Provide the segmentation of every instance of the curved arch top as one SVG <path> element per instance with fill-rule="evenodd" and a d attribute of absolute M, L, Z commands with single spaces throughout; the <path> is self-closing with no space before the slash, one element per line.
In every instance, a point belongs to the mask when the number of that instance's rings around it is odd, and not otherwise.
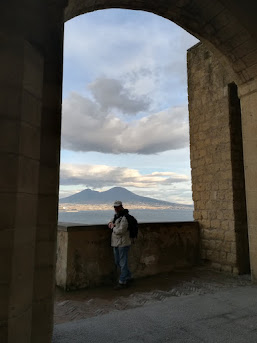
<path fill-rule="evenodd" d="M 247 57 L 244 54 L 243 48 L 246 41 L 251 48 L 246 52 L 252 54 L 256 49 L 256 61 L 257 59 L 257 40 L 254 39 L 252 34 L 246 29 L 245 22 L 241 23 L 240 8 L 232 5 L 228 6 L 229 0 L 215 0 L 211 1 L 201 0 L 68 0 L 68 5 L 65 11 L 65 21 L 73 18 L 79 15 L 98 10 L 114 8 L 137 10 L 147 11 L 163 17 L 172 21 L 202 41 L 206 43 L 213 52 L 220 55 L 222 62 L 232 67 L 236 75 L 239 83 L 247 81 L 253 76 L 252 70 L 250 74 L 247 69 L 252 66 L 244 62 Z M 252 1 L 245 0 L 242 6 L 249 9 L 249 5 Z M 239 21 L 237 18 L 237 13 L 239 16 Z"/>

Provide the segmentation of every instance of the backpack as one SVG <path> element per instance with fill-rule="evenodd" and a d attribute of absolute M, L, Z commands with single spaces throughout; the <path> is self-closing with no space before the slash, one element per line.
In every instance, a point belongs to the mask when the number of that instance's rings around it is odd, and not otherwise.
<path fill-rule="evenodd" d="M 128 229 L 130 232 L 130 237 L 134 243 L 134 241 L 138 235 L 138 223 L 135 217 L 127 213 L 128 214 L 124 214 L 124 215 L 128 222 Z M 117 218 L 115 214 L 113 221 L 113 224 Z"/>
<path fill-rule="evenodd" d="M 137 238 L 138 234 L 138 223 L 135 217 L 129 214 L 126 214 L 125 216 L 128 222 L 128 229 L 130 232 L 130 238 L 133 240 Z"/>

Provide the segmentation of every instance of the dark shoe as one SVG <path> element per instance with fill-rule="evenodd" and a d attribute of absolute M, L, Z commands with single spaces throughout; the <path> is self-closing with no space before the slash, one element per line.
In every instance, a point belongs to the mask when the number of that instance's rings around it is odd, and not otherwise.
<path fill-rule="evenodd" d="M 114 290 L 121 290 L 127 288 L 127 284 L 122 284 L 118 283 L 114 288 Z"/>
<path fill-rule="evenodd" d="M 133 283 L 134 282 L 134 278 L 130 278 L 129 280 L 128 278 L 126 282 L 129 284 Z"/>

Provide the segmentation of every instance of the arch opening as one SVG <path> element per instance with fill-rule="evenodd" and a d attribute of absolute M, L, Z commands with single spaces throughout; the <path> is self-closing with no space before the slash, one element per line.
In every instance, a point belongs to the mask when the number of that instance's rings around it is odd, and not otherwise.
<path fill-rule="evenodd" d="M 65 48 L 73 52 L 64 60 L 64 87 L 63 132 L 62 140 L 64 147 L 78 153 L 79 158 L 89 164 L 85 168 L 91 169 L 91 161 L 98 165 L 112 163 L 108 166 L 102 165 L 104 176 L 114 164 L 125 169 L 119 174 L 120 180 L 107 181 L 105 188 L 91 184 L 96 190 L 107 190 L 107 187 L 123 186 L 138 194 L 172 202 L 192 204 L 190 175 L 187 96 L 186 50 L 197 41 L 174 24 L 144 12 L 121 11 L 115 10 L 108 13 L 108 11 L 96 12 L 75 20 L 73 34 L 66 36 Z M 169 181 L 183 188 L 184 183 L 190 183 L 187 196 L 179 198 L 179 193 L 173 197 L 164 189 L 169 187 Z M 159 194 L 155 188 L 159 180 L 162 187 Z M 69 131 L 71 127 L 77 132 L 72 139 Z M 87 42 L 90 32 L 95 32 L 94 37 Z M 79 50 L 72 44 L 74 40 L 79 42 Z M 109 24 L 110 18 L 115 18 L 117 24 Z M 77 191 L 91 185 L 88 179 L 88 185 L 81 186 Z M 98 164 L 92 156 L 92 152 L 98 157 Z M 74 35 L 80 31 L 82 33 L 74 39 Z M 91 134 L 92 128 L 95 133 L 96 140 Z M 99 20 L 107 20 L 102 26 Z M 82 111 L 89 114 L 82 117 Z M 151 40 L 147 39 L 150 30 Z M 66 87 L 66 81 L 72 84 Z M 83 27 L 83 20 L 88 23 Z M 114 167 L 113 174 L 118 173 Z M 111 131 L 109 123 L 113 123 Z M 165 221 L 172 220 L 167 217 Z M 130 179 L 126 175 L 131 174 Z M 127 18 L 122 16 L 126 13 Z"/>
<path fill-rule="evenodd" d="M 65 10 L 65 21 L 69 20 L 82 14 L 99 10 L 115 8 L 135 10 L 150 12 L 170 20 L 178 25 L 204 43 L 219 59 L 238 84 L 243 83 L 251 78 L 247 70 L 248 66 L 243 59 L 247 59 L 248 54 L 241 53 L 244 51 L 244 44 L 247 40 L 251 53 L 257 50 L 255 40 L 250 36 L 245 28 L 247 21 L 242 26 L 238 18 L 240 12 L 238 9 L 234 11 L 221 1 L 217 1 L 208 4 L 202 0 L 198 1 L 173 1 L 169 3 L 162 1 L 155 2 L 143 0 L 139 1 L 117 0 L 112 1 L 106 0 L 96 0 L 92 1 L 78 0 L 70 0 Z M 245 8 L 240 9 L 243 12 Z"/>
<path fill-rule="evenodd" d="M 102 8 L 115 7 L 131 8 L 155 13 L 171 20 L 201 39 L 216 54 L 205 53 L 201 61 L 215 61 L 215 55 L 222 64 L 230 66 L 221 77 L 207 72 L 208 82 L 214 81 L 222 84 L 217 93 L 224 101 L 227 95 L 227 87 L 223 87 L 223 82 L 228 74 L 233 76 L 227 83 L 236 82 L 239 87 L 239 96 L 241 100 L 245 179 L 252 277 L 257 279 L 256 238 L 256 193 L 256 172 L 257 168 L 256 151 L 256 140 L 257 48 L 257 25 L 253 17 L 256 12 L 256 1 L 229 0 L 209 1 L 203 0 L 143 1 L 116 0 L 110 1 L 89 1 L 76 0 L 29 2 L 16 1 L 1 3 L 1 56 L 2 66 L 0 75 L 2 98 L 1 105 L 1 126 L 3 133 L 1 147 L 1 163 L 7 167 L 2 169 L 1 188 L 1 206 L 3 217 L 3 250 L 5 255 L 4 290 L 1 295 L 5 305 L 2 312 L 3 324 L 0 335 L 4 341 L 23 340 L 37 341 L 38 337 L 45 341 L 51 341 L 52 329 L 53 281 L 55 269 L 55 253 L 58 193 L 60 133 L 61 111 L 63 16 L 64 7 L 67 3 L 66 20 L 83 13 Z M 218 248 L 216 231 L 212 229 L 218 224 L 217 214 L 214 210 L 209 221 L 204 212 L 199 218 L 213 239 L 211 244 L 214 249 Z M 223 106 L 227 101 L 219 102 L 218 97 L 211 96 L 208 102 L 216 109 L 210 112 L 213 118 L 221 113 L 219 105 Z M 234 261 L 235 255 L 230 249 L 214 257 Z M 231 242 L 234 234 L 230 218 L 224 227 L 229 231 L 224 237 Z M 199 101 L 195 103 L 198 112 L 207 106 Z M 211 202 L 224 201 L 218 198 L 213 188 Z M 214 139 L 218 140 L 223 128 L 217 127 Z M 204 253 L 207 259 L 211 253 L 209 244 Z M 226 173 L 227 181 L 231 185 L 231 175 Z M 197 152 L 199 159 L 203 157 L 204 152 Z M 210 136 L 205 132 L 207 143 Z M 202 92 L 206 91 L 205 83 L 202 88 Z M 224 137 L 230 137 L 228 130 Z M 25 286 L 26 292 L 19 292 Z M 215 124 L 220 120 L 224 119 L 221 115 Z M 199 207 L 203 199 L 198 199 Z M 197 93 L 194 99 L 200 99 Z M 190 51 L 197 56 L 197 51 Z M 223 232 L 220 239 L 224 241 Z M 217 262 L 216 267 L 221 268 Z"/>

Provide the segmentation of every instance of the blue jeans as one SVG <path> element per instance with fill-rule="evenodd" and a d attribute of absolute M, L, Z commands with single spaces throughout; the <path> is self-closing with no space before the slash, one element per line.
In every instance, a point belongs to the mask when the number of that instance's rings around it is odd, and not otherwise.
<path fill-rule="evenodd" d="M 120 268 L 121 273 L 120 274 L 119 283 L 124 284 L 126 284 L 129 279 L 131 279 L 131 273 L 128 266 L 128 254 L 130 246 L 127 246 L 123 247 L 115 247 L 113 248 L 114 252 L 114 257 L 116 266 Z"/>

